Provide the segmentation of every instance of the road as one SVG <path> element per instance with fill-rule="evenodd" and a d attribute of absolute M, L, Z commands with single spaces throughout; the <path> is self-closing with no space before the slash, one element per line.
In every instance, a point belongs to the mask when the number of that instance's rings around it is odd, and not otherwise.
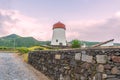
<path fill-rule="evenodd" d="M 0 80 L 48 80 L 48 78 L 44 76 L 44 75 L 33 68 L 29 65 L 22 61 L 23 60 L 16 55 L 17 54 L 11 53 L 0 53 Z"/>

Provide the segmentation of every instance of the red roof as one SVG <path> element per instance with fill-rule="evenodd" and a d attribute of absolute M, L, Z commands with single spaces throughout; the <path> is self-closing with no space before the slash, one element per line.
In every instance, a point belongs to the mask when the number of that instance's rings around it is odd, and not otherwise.
<path fill-rule="evenodd" d="M 66 28 L 64 24 L 60 22 L 57 23 L 53 25 L 53 29 L 58 28 L 62 28 L 66 30 Z"/>

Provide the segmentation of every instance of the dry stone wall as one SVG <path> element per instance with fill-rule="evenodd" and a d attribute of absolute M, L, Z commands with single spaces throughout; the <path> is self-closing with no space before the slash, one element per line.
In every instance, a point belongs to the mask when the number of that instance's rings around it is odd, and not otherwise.
<path fill-rule="evenodd" d="M 42 51 L 38 51 L 30 52 L 29 55 L 29 61 L 28 61 L 31 65 L 51 78 L 51 80 L 120 80 L 120 48 L 98 48 L 94 49 L 96 48 L 92 49 L 82 49 L 68 50 L 64 50 Z"/>

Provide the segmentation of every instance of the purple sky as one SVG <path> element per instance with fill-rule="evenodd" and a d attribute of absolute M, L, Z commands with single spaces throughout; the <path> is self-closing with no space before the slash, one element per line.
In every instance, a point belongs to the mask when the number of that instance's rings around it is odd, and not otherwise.
<path fill-rule="evenodd" d="M 66 31 L 67 40 L 69 41 L 75 39 L 83 40 L 88 41 L 105 41 L 111 39 L 115 39 L 115 42 L 120 42 L 120 30 L 120 0 L 0 0 L 0 36 L 3 36 L 8 35 L 14 33 L 23 36 L 32 36 L 37 39 L 40 40 L 51 40 L 52 36 L 52 28 L 53 24 L 59 21 L 63 22 L 66 26 L 67 30 Z"/>

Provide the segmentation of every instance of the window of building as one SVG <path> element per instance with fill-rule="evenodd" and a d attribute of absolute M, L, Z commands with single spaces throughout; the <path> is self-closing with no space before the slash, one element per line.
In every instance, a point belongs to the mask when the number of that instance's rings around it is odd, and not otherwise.
<path fill-rule="evenodd" d="M 57 38 L 56 41 L 57 42 L 58 42 Z"/>
<path fill-rule="evenodd" d="M 64 44 L 60 43 L 58 44 L 61 46 Z"/>

